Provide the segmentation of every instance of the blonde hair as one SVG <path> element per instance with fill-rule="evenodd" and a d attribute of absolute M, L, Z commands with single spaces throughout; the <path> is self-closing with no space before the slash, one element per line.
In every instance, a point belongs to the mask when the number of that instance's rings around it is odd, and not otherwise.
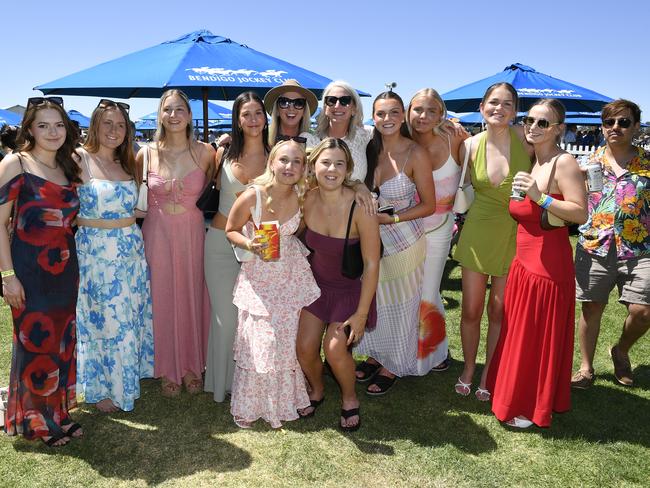
<path fill-rule="evenodd" d="M 324 90 L 322 95 L 323 103 L 323 107 L 317 119 L 316 135 L 321 139 L 327 137 L 327 133 L 329 126 L 329 119 L 325 113 L 325 97 L 329 95 L 334 88 L 341 88 L 347 92 L 352 98 L 355 106 L 356 112 L 351 118 L 348 127 L 347 134 L 350 140 L 354 138 L 356 130 L 363 127 L 363 109 L 360 98 L 356 90 L 347 82 L 340 80 L 335 80 L 328 84 Z"/>
<path fill-rule="evenodd" d="M 162 114 L 163 106 L 167 98 L 171 97 L 175 95 L 182 99 L 187 108 L 190 120 L 186 128 L 186 136 L 189 142 L 194 139 L 194 134 L 192 126 L 192 113 L 189 99 L 183 91 L 176 89 L 169 89 L 163 93 L 160 99 L 157 116 L 157 128 L 154 137 L 155 142 L 164 142 L 166 137 L 166 132 L 162 122 Z M 207 128 L 203 129 L 207 131 Z"/>
<path fill-rule="evenodd" d="M 280 135 L 278 131 L 281 123 L 279 111 L 276 99 L 271 112 L 271 121 L 268 127 L 268 142 L 270 146 L 275 145 L 276 137 Z M 309 114 L 309 106 L 307 103 L 303 111 L 303 115 L 300 122 L 299 133 L 309 132 L 311 122 Z"/>
<path fill-rule="evenodd" d="M 433 130 L 434 134 L 439 135 L 440 133 L 440 127 L 445 123 L 448 114 L 446 106 L 440 95 L 435 89 L 429 88 L 424 88 L 419 90 L 414 94 L 409 103 L 406 112 L 405 122 L 410 136 L 414 135 L 412 129 L 410 122 L 410 113 L 413 102 L 416 98 L 423 97 L 428 97 L 433 99 L 438 105 L 442 113 L 440 122 Z"/>
<path fill-rule="evenodd" d="M 291 140 L 279 142 L 272 148 L 268 157 L 265 172 L 261 175 L 253 180 L 252 184 L 260 186 L 267 192 L 268 196 L 265 203 L 267 210 L 271 213 L 275 213 L 271 207 L 272 199 L 268 191 L 275 184 L 275 174 L 273 170 L 272 165 L 279 150 L 286 145 L 292 144 L 299 149 L 301 155 L 303 166 L 303 174 L 299 180 L 295 185 L 295 189 L 298 197 L 300 216 L 302 219 L 304 200 L 307 188 L 306 179 L 304 175 L 304 171 L 306 162 L 306 155 L 303 145 Z"/>
<path fill-rule="evenodd" d="M 310 173 L 309 187 L 312 188 L 317 186 L 314 169 L 316 163 L 323 152 L 328 149 L 340 149 L 344 154 L 346 162 L 346 176 L 343 185 L 350 188 L 354 187 L 351 177 L 354 167 L 354 161 L 350 150 L 347 144 L 341 139 L 330 137 L 326 137 L 319 144 L 312 148 L 307 158 L 307 163 Z"/>

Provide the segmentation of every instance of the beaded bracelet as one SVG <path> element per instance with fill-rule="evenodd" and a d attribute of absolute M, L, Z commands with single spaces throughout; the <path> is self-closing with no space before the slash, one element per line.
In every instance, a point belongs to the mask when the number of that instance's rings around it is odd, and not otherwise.
<path fill-rule="evenodd" d="M 4 278 L 12 276 L 16 276 L 15 275 L 14 269 L 8 269 L 10 270 L 1 271 L 0 274 L 1 277 Z"/>

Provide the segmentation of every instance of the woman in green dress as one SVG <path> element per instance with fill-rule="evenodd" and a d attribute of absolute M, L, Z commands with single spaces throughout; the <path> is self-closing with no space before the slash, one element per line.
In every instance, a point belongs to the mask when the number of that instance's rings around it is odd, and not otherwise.
<path fill-rule="evenodd" d="M 464 369 L 455 386 L 455 390 L 460 396 L 470 395 L 480 337 L 480 324 L 485 304 L 485 296 L 488 280 L 491 282 L 487 308 L 488 320 L 487 346 L 485 366 L 475 395 L 479 401 L 490 401 L 490 393 L 485 386 L 490 361 L 499 336 L 503 312 L 503 298 L 508 270 L 515 253 L 516 223 L 509 214 L 508 207 L 513 177 L 519 171 L 530 171 L 532 148 L 525 141 L 522 127 L 514 127 L 510 124 L 517 114 L 518 97 L 516 90 L 509 83 L 497 83 L 488 88 L 480 105 L 480 110 L 486 122 L 487 130 L 465 141 L 460 152 L 463 159 L 466 151 L 470 151 L 469 161 L 471 180 L 475 190 L 475 199 L 468 213 L 454 257 L 462 265 L 462 291 L 461 338 L 464 360 Z"/>

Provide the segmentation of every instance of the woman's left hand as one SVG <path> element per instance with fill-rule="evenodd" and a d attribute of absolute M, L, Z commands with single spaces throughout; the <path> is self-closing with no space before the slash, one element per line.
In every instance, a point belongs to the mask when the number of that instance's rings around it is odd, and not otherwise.
<path fill-rule="evenodd" d="M 378 213 L 377 216 L 377 220 L 380 225 L 387 225 L 394 224 L 394 218 L 393 216 L 386 213 Z"/>
<path fill-rule="evenodd" d="M 351 316 L 344 322 L 338 326 L 338 329 L 341 330 L 350 325 L 350 333 L 347 340 L 346 345 L 349 346 L 354 343 L 358 343 L 361 339 L 364 333 L 367 320 L 367 314 L 366 316 L 355 313 Z"/>
<path fill-rule="evenodd" d="M 520 171 L 514 177 L 512 185 L 513 189 L 515 189 L 526 193 L 531 200 L 535 202 L 540 199 L 541 193 L 538 187 L 535 179 L 528 173 Z"/>
<path fill-rule="evenodd" d="M 376 197 L 368 189 L 363 183 L 359 183 L 354 187 L 355 195 L 355 200 L 358 205 L 363 207 L 365 211 L 368 215 L 375 215 L 377 212 L 377 206 Z"/>

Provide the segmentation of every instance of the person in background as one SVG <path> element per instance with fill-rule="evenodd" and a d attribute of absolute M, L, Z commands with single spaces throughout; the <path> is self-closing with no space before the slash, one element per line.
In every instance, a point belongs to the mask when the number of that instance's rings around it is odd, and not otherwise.
<path fill-rule="evenodd" d="M 0 264 L 4 302 L 10 306 L 13 319 L 13 342 L 7 406 L 3 430 L 10 435 L 22 435 L 28 439 L 39 439 L 49 446 L 62 446 L 83 434 L 81 426 L 72 421 L 69 411 L 76 406 L 76 335 L 75 314 L 79 273 L 72 226 L 80 207 L 75 186 L 79 181 L 79 170 L 74 153 L 78 135 L 63 107 L 63 100 L 59 97 L 35 97 L 28 100 L 17 141 L 17 149 L 0 163 Z M 9 238 L 8 223 L 11 216 L 13 237 Z"/>
<path fill-rule="evenodd" d="M 509 210 L 518 223 L 516 243 L 516 253 L 509 271 L 504 298 L 504 313 L 500 336 L 488 373 L 488 390 L 492 392 L 492 410 L 497 418 L 512 427 L 527 428 L 534 424 L 544 428 L 550 426 L 553 412 L 566 412 L 571 408 L 570 390 L 575 314 L 573 253 L 568 230 L 562 223 L 583 223 L 587 220 L 586 197 L 584 178 L 574 157 L 558 146 L 564 127 L 565 108 L 558 100 L 543 99 L 536 101 L 523 120 L 526 139 L 534 147 L 535 161 L 530 172 L 520 171 L 514 176 L 513 189 L 527 196 L 522 200 L 510 199 Z M 559 220 L 557 227 L 549 230 L 542 227 L 543 210 Z"/>
<path fill-rule="evenodd" d="M 466 133 L 456 131 L 450 132 L 443 129 L 447 119 L 446 107 L 438 92 L 430 88 L 417 91 L 409 103 L 406 120 L 409 133 L 414 140 L 427 151 L 434 182 L 436 201 L 435 213 L 422 219 L 426 235 L 427 250 L 424 268 L 422 299 L 420 306 L 420 327 L 418 343 L 418 369 L 420 374 L 425 374 L 430 371 L 445 371 L 449 366 L 448 340 L 446 335 L 445 312 L 440 291 L 440 285 L 450 247 L 455 219 L 452 210 L 461 172 L 459 154 L 463 140 L 470 136 Z"/>
<path fill-rule="evenodd" d="M 350 348 L 361 339 L 366 328 L 373 329 L 376 323 L 375 291 L 377 287 L 380 255 L 380 236 L 376 217 L 356 208 L 355 193 L 350 187 L 349 179 L 353 168 L 352 156 L 346 144 L 341 139 L 326 138 L 313 149 L 309 159 L 309 166 L 317 186 L 307 194 L 305 201 L 306 244 L 313 251 L 310 257 L 311 268 L 321 292 L 320 298 L 302 310 L 297 342 L 298 359 L 310 385 L 310 406 L 299 413 L 303 417 L 311 417 L 324 398 L 323 367 L 320 352 L 322 342 L 326 359 L 341 389 L 341 411 L 338 426 L 344 431 L 355 431 L 360 427 L 359 404 L 355 390 L 355 365 Z M 363 279 L 352 279 L 343 275 L 341 270 L 346 236 L 350 237 L 347 245 L 360 243 L 363 262 Z"/>
<path fill-rule="evenodd" d="M 576 144 L 576 136 L 577 126 L 574 124 L 567 124 L 566 129 L 563 136 L 563 142 L 567 144 L 572 144 L 572 145 Z"/>
<path fill-rule="evenodd" d="M 609 349 L 616 380 L 621 384 L 629 387 L 635 384 L 629 355 L 630 349 L 650 329 L 650 197 L 650 152 L 633 145 L 633 140 L 640 127 L 641 111 L 637 104 L 628 100 L 620 99 L 605 105 L 602 111 L 602 129 L 606 144 L 589 156 L 589 164 L 600 164 L 603 174 L 603 190 L 589 193 L 588 203 L 589 215 L 588 221 L 580 227 L 575 259 L 577 300 L 582 301 L 582 310 L 578 325 L 581 359 L 580 369 L 572 377 L 572 387 L 584 389 L 590 387 L 596 378 L 593 364 L 602 316 L 608 302 L 609 295 L 614 286 L 618 287 L 620 300 L 627 308 L 620 339 Z"/>
<path fill-rule="evenodd" d="M 435 193 L 428 155 L 420 145 L 402 134 L 405 112 L 402 99 L 395 92 L 389 91 L 378 95 L 373 104 L 373 119 L 375 123 L 373 138 L 368 147 L 368 172 L 366 183 L 369 187 L 378 188 L 379 194 L 378 204 L 382 206 L 389 205 L 393 207 L 393 214 L 379 212 L 378 217 L 384 250 L 380 265 L 379 284 L 377 290 L 377 327 L 363 336 L 357 348 L 357 353 L 367 355 L 368 359 L 357 366 L 357 380 L 371 382 L 365 392 L 374 396 L 383 395 L 393 386 L 398 376 L 423 374 L 418 369 L 417 361 L 419 316 L 426 251 L 426 242 L 422 218 L 431 215 L 435 210 Z"/>
<path fill-rule="evenodd" d="M 270 90 L 264 98 L 264 104 L 266 111 L 271 117 L 271 121 L 269 125 L 269 139 L 268 144 L 272 146 L 282 140 L 292 139 L 301 143 L 306 143 L 306 137 L 300 137 L 301 133 L 308 132 L 310 127 L 310 117 L 317 111 L 318 101 L 313 92 L 304 88 L 295 79 L 289 79 L 282 84 Z"/>
<path fill-rule="evenodd" d="M 77 304 L 77 385 L 85 401 L 104 413 L 133 410 L 135 401 L 140 395 L 140 379 L 154 377 L 154 345 L 149 274 L 141 231 L 136 222 L 135 208 L 138 197 L 138 186 L 135 180 L 135 158 L 132 150 L 133 132 L 128 116 L 129 105 L 102 98 L 92 114 L 86 144 L 77 150 L 80 160 L 82 184 L 78 188 L 80 207 L 75 238 L 79 263 L 80 283 Z"/>
<path fill-rule="evenodd" d="M 503 297 L 509 267 L 515 252 L 516 221 L 507 213 L 513 178 L 518 171 L 530 171 L 532 147 L 526 144 L 522 126 L 510 127 L 517 113 L 518 96 L 513 86 L 507 83 L 495 83 L 487 89 L 480 105 L 480 109 L 488 129 L 466 140 L 458 156 L 463 159 L 466 151 L 470 151 L 468 172 L 475 191 L 475 199 L 467 215 L 454 256 L 462 268 L 461 340 L 465 365 L 455 387 L 456 393 L 462 396 L 469 396 L 476 365 L 476 359 L 480 338 L 480 324 L 484 309 L 487 283 L 490 279 L 490 289 L 487 307 L 488 323 L 486 361 L 475 396 L 480 401 L 490 401 L 490 393 L 486 386 L 487 374 L 494 349 L 499 336 L 503 313 Z"/>
<path fill-rule="evenodd" d="M 213 219 L 205 237 L 205 259 L 204 266 L 212 308 L 211 321 L 208 343 L 207 364 L 205 380 L 205 390 L 213 393 L 214 402 L 222 402 L 231 391 L 235 365 L 233 357 L 233 347 L 237 326 L 237 309 L 233 302 L 233 289 L 240 270 L 240 266 L 226 237 L 225 228 L 229 213 L 238 196 L 245 191 L 250 182 L 264 173 L 270 148 L 268 144 L 268 127 L 262 100 L 254 92 L 244 92 L 235 99 L 232 112 L 232 134 L 231 143 L 228 148 L 220 147 L 216 154 L 216 168 L 221 165 L 219 177 L 220 192 L 218 212 Z"/>
<path fill-rule="evenodd" d="M 159 105 L 155 143 L 142 148 L 137 157 L 138 168 L 142 168 L 145 157 L 148 161 L 148 211 L 142 228 L 146 257 L 150 269 L 155 353 L 154 360 L 154 376 L 160 377 L 163 395 L 172 397 L 180 394 L 181 382 L 191 395 L 202 391 L 202 375 L 205 369 L 206 351 L 210 319 L 210 304 L 203 267 L 204 257 L 205 225 L 202 212 L 196 207 L 196 202 L 206 184 L 206 173 L 210 174 L 214 164 L 215 152 L 210 145 L 194 140 L 192 129 L 192 115 L 188 98 L 182 91 L 173 89 L 163 93 Z"/>
<path fill-rule="evenodd" d="M 295 235 L 301 225 L 302 205 L 305 189 L 305 154 L 302 144 L 290 140 L 277 143 L 271 151 L 265 173 L 253 181 L 253 187 L 246 190 L 237 200 L 230 211 L 226 228 L 228 239 L 236 246 L 252 251 L 255 255 L 254 259 L 243 263 L 234 288 L 234 303 L 239 308 L 237 334 L 234 347 L 236 366 L 232 389 L 231 412 L 235 422 L 240 428 L 250 428 L 257 419 L 262 418 L 274 428 L 279 428 L 284 421 L 296 420 L 299 416 L 298 411 L 310 405 L 304 377 L 296 356 L 296 338 L 301 309 L 315 301 L 321 295 L 306 258 L 308 251 Z M 252 209 L 260 208 L 261 222 L 275 221 L 279 238 L 278 249 L 279 257 L 269 260 L 262 258 L 268 247 L 254 230 Z M 244 226 L 248 227 L 248 236 L 241 233 Z"/>
<path fill-rule="evenodd" d="M 0 130 L 0 161 L 5 157 L 10 154 L 15 150 L 16 146 L 16 138 L 18 134 L 19 129 L 17 126 L 9 125 L 4 124 Z"/>

